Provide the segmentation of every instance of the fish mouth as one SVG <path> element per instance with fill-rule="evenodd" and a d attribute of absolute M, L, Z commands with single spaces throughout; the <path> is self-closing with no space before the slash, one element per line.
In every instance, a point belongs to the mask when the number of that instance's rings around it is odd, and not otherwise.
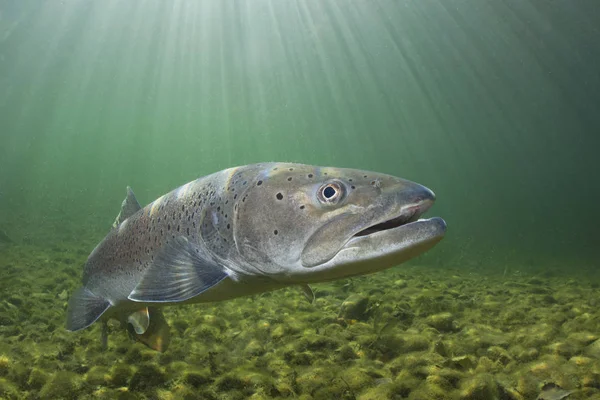
<path fill-rule="evenodd" d="M 425 213 L 433 204 L 433 200 L 429 199 L 420 201 L 416 204 L 409 205 L 402 208 L 399 215 L 393 217 L 369 226 L 361 230 L 352 236 L 351 239 L 354 238 L 366 236 L 376 233 L 393 229 L 408 225 L 419 221 L 421 215 Z"/>
<path fill-rule="evenodd" d="M 362 230 L 353 235 L 352 237 L 358 237 L 370 235 L 379 232 L 392 229 L 418 221 L 420 216 L 425 211 L 420 211 L 418 206 L 414 206 L 408 211 L 403 213 L 399 216 L 392 218 L 382 222 L 377 223 Z"/>

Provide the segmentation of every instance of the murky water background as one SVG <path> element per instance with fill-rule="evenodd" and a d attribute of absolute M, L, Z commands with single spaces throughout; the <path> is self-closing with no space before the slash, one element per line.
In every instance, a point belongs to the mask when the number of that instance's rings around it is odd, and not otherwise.
<path fill-rule="evenodd" d="M 0 2 L 0 254 L 3 260 L 3 301 L 13 298 L 18 287 L 29 280 L 30 294 L 43 292 L 57 301 L 58 311 L 51 318 L 49 333 L 59 329 L 62 312 L 58 293 L 75 286 L 84 258 L 109 229 L 129 184 L 143 205 L 189 180 L 227 167 L 263 161 L 288 161 L 376 170 L 408 178 L 433 188 L 439 198 L 431 214 L 443 216 L 450 227 L 445 241 L 415 262 L 439 269 L 442 281 L 449 270 L 520 279 L 520 274 L 540 274 L 550 269 L 564 281 L 584 282 L 580 274 L 596 270 L 600 253 L 598 242 L 598 150 L 600 143 L 600 52 L 599 9 L 595 1 L 540 1 L 536 0 L 354 1 L 143 1 L 26 0 Z M 5 309 L 4 334 L 13 349 L 27 336 L 32 312 L 14 300 Z M 64 271 L 64 280 L 42 284 L 30 280 L 40 271 Z M 21 391 L 37 391 L 24 380 Z M 20 317 L 9 317 L 14 307 L 21 310 Z M 22 251 L 32 257 L 20 263 Z"/>

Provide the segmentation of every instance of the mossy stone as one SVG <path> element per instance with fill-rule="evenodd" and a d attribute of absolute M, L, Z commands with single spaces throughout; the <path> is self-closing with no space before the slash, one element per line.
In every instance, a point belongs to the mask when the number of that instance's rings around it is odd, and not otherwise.
<path fill-rule="evenodd" d="M 358 358 L 358 356 L 352 347 L 346 344 L 339 348 L 336 355 L 336 359 L 340 361 L 346 361 L 356 359 Z"/>
<path fill-rule="evenodd" d="M 46 383 L 42 388 L 40 392 L 40 398 L 43 399 L 77 399 L 82 386 L 80 378 L 77 374 L 67 371 L 58 371 Z"/>
<path fill-rule="evenodd" d="M 167 380 L 167 375 L 163 370 L 156 365 L 147 363 L 139 366 L 131 378 L 129 385 L 129 389 L 143 391 L 164 385 Z"/>
<path fill-rule="evenodd" d="M 45 385 L 48 380 L 49 375 L 41 369 L 34 367 L 31 371 L 29 377 L 27 381 L 27 385 L 31 388 L 37 390 L 41 389 Z"/>
<path fill-rule="evenodd" d="M 123 387 L 128 385 L 128 383 L 134 372 L 132 367 L 124 363 L 117 363 L 111 370 L 110 381 L 113 386 L 119 387 Z"/>
<path fill-rule="evenodd" d="M 466 400 L 486 400 L 499 398 L 499 393 L 498 386 L 493 376 L 489 374 L 478 374 L 462 382 L 460 389 L 460 398 Z"/>
<path fill-rule="evenodd" d="M 368 311 L 370 301 L 368 297 L 363 295 L 357 294 L 353 294 L 346 299 L 342 304 L 340 310 L 339 317 L 348 320 L 354 320 L 365 321 L 369 318 Z"/>
<path fill-rule="evenodd" d="M 229 373 L 222 375 L 216 379 L 215 384 L 217 388 L 221 391 L 230 391 L 241 390 L 245 388 L 245 384 L 239 375 L 233 372 L 229 372 Z"/>
<path fill-rule="evenodd" d="M 0 398 L 3 399 L 15 399 L 20 398 L 18 388 L 11 382 L 4 378 L 0 378 Z"/>
<path fill-rule="evenodd" d="M 513 360 L 511 356 L 507 350 L 501 347 L 497 346 L 493 346 L 487 349 L 487 356 L 491 359 L 495 361 L 497 361 L 504 365 L 506 365 Z"/>
<path fill-rule="evenodd" d="M 103 366 L 94 366 L 85 374 L 85 382 L 93 386 L 105 385 L 109 383 L 111 378 L 109 373 L 109 369 Z"/>
<path fill-rule="evenodd" d="M 208 368 L 204 369 L 195 369 L 184 372 L 183 377 L 183 382 L 195 388 L 199 387 L 210 382 L 211 378 L 210 370 Z"/>
<path fill-rule="evenodd" d="M 596 340 L 590 344 L 585 348 L 584 353 L 588 356 L 596 359 L 600 359 L 600 339 L 599 339 L 597 340 Z"/>
<path fill-rule="evenodd" d="M 8 375 L 12 363 L 11 361 L 7 356 L 2 354 L 1 356 L 0 354 L 0 376 L 4 376 Z"/>
<path fill-rule="evenodd" d="M 454 322 L 454 318 L 452 314 L 447 312 L 431 315 L 425 321 L 427 324 L 441 332 L 452 332 L 455 328 Z"/>
<path fill-rule="evenodd" d="M 260 341 L 256 340 L 251 340 L 246 346 L 244 350 L 244 354 L 248 357 L 253 357 L 262 355 L 265 351 L 263 344 Z"/>
<path fill-rule="evenodd" d="M 357 367 L 353 367 L 343 371 L 340 376 L 344 383 L 354 392 L 359 392 L 371 385 L 374 379 L 369 375 L 367 370 Z"/>
<path fill-rule="evenodd" d="M 321 387 L 329 385 L 331 383 L 337 372 L 335 369 L 331 368 L 318 367 L 316 368 L 312 368 L 308 370 L 299 376 L 296 381 L 301 393 L 307 393 L 311 394 Z"/>

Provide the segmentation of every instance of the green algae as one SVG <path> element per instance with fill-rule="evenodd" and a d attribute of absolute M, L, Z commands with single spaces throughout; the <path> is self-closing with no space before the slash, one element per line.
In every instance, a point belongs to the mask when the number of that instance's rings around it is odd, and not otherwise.
<path fill-rule="evenodd" d="M 595 398 L 600 393 L 600 313 L 592 298 L 600 293 L 598 288 L 576 286 L 558 277 L 536 276 L 522 282 L 520 278 L 479 279 L 471 274 L 424 267 L 405 267 L 367 277 L 315 286 L 316 305 L 307 305 L 297 290 L 291 288 L 264 295 L 220 303 L 167 308 L 164 313 L 174 332 L 170 350 L 163 355 L 131 341 L 117 323 L 111 323 L 108 349 L 102 352 L 98 325 L 74 334 L 63 330 L 65 302 L 63 291 L 76 287 L 85 252 L 63 246 L 60 252 L 13 248 L 1 262 L 12 265 L 31 264 L 42 261 L 56 269 L 56 275 L 41 274 L 24 281 L 17 272 L 7 273 L 10 284 L 2 283 L 6 293 L 0 307 L 0 398 L 232 399 L 308 398 L 313 399 L 426 399 L 433 398 L 456 399 L 535 399 L 547 383 L 570 392 L 569 399 Z"/>

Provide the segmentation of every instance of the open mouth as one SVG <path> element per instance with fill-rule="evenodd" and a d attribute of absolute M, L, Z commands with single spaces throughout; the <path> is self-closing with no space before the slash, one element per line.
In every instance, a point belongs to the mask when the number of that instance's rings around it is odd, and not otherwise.
<path fill-rule="evenodd" d="M 424 210 L 419 206 L 413 206 L 408 209 L 403 211 L 402 215 L 371 226 L 364 229 L 354 235 L 353 237 L 357 237 L 366 236 L 378 232 L 388 230 L 402 226 L 417 221 Z"/>

